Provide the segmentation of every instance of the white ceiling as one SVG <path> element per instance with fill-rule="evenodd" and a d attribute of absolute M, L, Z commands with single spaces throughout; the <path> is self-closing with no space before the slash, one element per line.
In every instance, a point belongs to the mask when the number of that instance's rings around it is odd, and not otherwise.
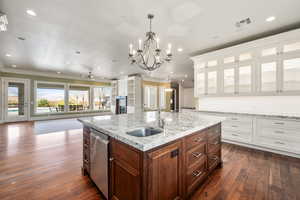
<path fill-rule="evenodd" d="M 224 1 L 218 0 L 151 0 L 105 0 L 47 0 L 0 0 L 0 11 L 8 15 L 9 24 L 7 32 L 0 32 L 0 61 L 6 68 L 16 64 L 18 69 L 33 70 L 51 72 L 61 71 L 65 74 L 77 76 L 93 71 L 96 76 L 110 78 L 114 78 L 123 75 L 142 72 L 135 66 L 131 66 L 128 61 L 128 43 L 137 43 L 138 38 L 144 38 L 145 33 L 148 29 L 148 21 L 146 16 L 149 12 L 155 14 L 153 29 L 159 36 L 164 47 L 170 41 L 173 45 L 174 60 L 151 75 L 156 77 L 167 78 L 170 72 L 174 72 L 172 76 L 181 79 L 187 74 L 186 83 L 191 82 L 193 75 L 192 61 L 189 59 L 189 55 L 200 50 L 223 44 L 243 38 L 282 27 L 291 24 L 300 22 L 300 0 L 228 0 Z M 253 23 L 241 30 L 237 30 L 235 23 L 250 16 Z M 36 18 L 26 14 L 26 9 L 33 9 L 37 14 Z M 270 16 L 276 16 L 277 20 L 266 24 L 265 19 Z M 180 47 L 185 50 L 180 53 L 175 50 Z M 26 38 L 25 42 L 18 39 L 20 36 Z M 8 52 L 12 57 L 5 57 Z M 75 54 L 79 49 L 81 55 Z"/>

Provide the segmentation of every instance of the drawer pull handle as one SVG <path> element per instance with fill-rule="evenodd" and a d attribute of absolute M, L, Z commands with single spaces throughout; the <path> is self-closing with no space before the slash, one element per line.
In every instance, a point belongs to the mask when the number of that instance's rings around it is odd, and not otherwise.
<path fill-rule="evenodd" d="M 282 142 L 277 141 L 276 143 L 275 141 L 275 144 L 286 145 L 284 144 L 286 143 Z"/>
<path fill-rule="evenodd" d="M 198 177 L 202 174 L 204 173 L 201 171 L 195 170 L 197 171 L 193 172 L 193 175 L 196 177 Z"/>
<path fill-rule="evenodd" d="M 83 161 L 86 163 L 90 162 L 86 159 Z"/>
<path fill-rule="evenodd" d="M 193 152 L 192 155 L 197 158 L 201 157 L 203 154 L 201 153 Z"/>
<path fill-rule="evenodd" d="M 231 118 L 231 120 L 235 120 L 234 121 L 238 120 L 238 118 Z"/>
<path fill-rule="evenodd" d="M 280 125 L 284 125 L 284 122 L 276 122 L 273 124 Z"/>
<path fill-rule="evenodd" d="M 232 126 L 233 128 L 237 128 L 239 126 L 233 125 Z"/>
<path fill-rule="evenodd" d="M 240 136 L 237 134 L 232 134 L 232 136 Z"/>
<path fill-rule="evenodd" d="M 275 133 L 280 134 L 284 134 L 286 132 L 282 131 L 275 131 Z"/>

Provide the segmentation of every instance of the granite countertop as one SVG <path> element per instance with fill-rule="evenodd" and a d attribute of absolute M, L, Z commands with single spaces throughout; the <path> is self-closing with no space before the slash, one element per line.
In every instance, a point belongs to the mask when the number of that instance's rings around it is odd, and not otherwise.
<path fill-rule="evenodd" d="M 87 126 L 97 130 L 142 151 L 147 151 L 159 146 L 173 141 L 191 134 L 195 132 L 217 124 L 225 120 L 225 117 L 219 117 L 207 115 L 197 112 L 189 111 L 191 112 L 185 111 L 186 112 L 174 113 L 161 112 L 161 118 L 165 119 L 166 123 L 165 127 L 164 132 L 156 135 L 144 137 L 137 137 L 126 134 L 127 131 L 135 130 L 135 129 L 146 126 L 157 127 L 158 123 L 158 112 L 144 112 L 132 114 L 118 115 L 111 115 L 80 118 L 78 120 Z"/>
<path fill-rule="evenodd" d="M 229 112 L 215 111 L 197 110 L 192 110 L 195 112 L 206 114 L 222 114 L 237 115 L 252 116 L 267 117 L 280 118 L 285 119 L 300 120 L 300 114 L 294 113 L 296 114 L 286 113 L 271 113 L 253 112 L 238 112 L 240 113 L 233 112 Z"/>

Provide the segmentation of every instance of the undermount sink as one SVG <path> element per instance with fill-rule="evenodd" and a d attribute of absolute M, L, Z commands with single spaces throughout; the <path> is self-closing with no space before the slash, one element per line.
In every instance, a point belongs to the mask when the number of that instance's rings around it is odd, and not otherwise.
<path fill-rule="evenodd" d="M 163 132 L 163 130 L 158 128 L 148 127 L 145 127 L 137 129 L 131 131 L 125 132 L 129 135 L 137 137 L 145 137 L 155 135 Z"/>

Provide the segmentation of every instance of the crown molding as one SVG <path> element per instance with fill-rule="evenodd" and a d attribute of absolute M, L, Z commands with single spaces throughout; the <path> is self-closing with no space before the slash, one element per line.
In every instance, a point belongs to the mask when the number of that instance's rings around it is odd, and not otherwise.
<path fill-rule="evenodd" d="M 69 75 L 52 73 L 48 72 L 39 72 L 31 70 L 27 70 L 12 68 L 5 68 L 1 66 L 0 65 L 0 70 L 1 72 L 10 73 L 20 74 L 27 75 L 31 75 L 44 77 L 57 78 L 62 78 L 74 80 L 88 81 L 101 82 L 107 83 L 111 83 L 111 80 L 103 79 L 99 79 L 96 77 L 92 80 L 91 80 L 87 78 L 76 77 Z"/>

